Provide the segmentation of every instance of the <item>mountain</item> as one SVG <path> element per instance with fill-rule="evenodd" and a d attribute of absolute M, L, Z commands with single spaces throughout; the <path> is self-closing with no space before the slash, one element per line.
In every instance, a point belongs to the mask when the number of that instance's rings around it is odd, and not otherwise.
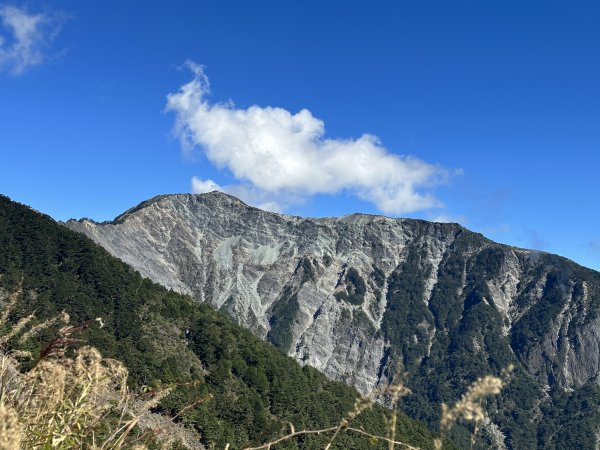
<path fill-rule="evenodd" d="M 289 432 L 289 424 L 293 423 L 297 429 L 317 429 L 338 425 L 344 414 L 352 410 L 358 392 L 344 384 L 331 381 L 310 366 L 303 367 L 277 349 L 261 340 L 206 304 L 201 304 L 143 278 L 135 271 L 84 236 L 58 224 L 49 217 L 0 195 L 0 310 L 4 311 L 11 298 L 18 299 L 8 318 L 14 330 L 19 331 L 18 322 L 33 312 L 40 323 L 66 310 L 74 325 L 100 317 L 104 327 L 92 327 L 76 336 L 81 345 L 93 345 L 108 357 L 116 358 L 125 363 L 129 371 L 132 388 L 170 386 L 179 386 L 157 406 L 157 411 L 171 417 L 195 432 L 202 442 L 197 447 L 237 449 L 250 444 L 258 445 Z M 432 448 L 433 435 L 422 425 L 400 414 L 397 430 L 398 438 L 423 448 Z M 386 435 L 385 409 L 377 406 L 354 419 L 353 424 L 377 435 Z M 341 432 L 334 448 L 360 449 L 388 449 L 387 443 L 349 432 Z M 331 435 L 308 435 L 277 448 L 322 449 Z M 36 354 L 57 335 L 55 327 L 43 332 L 39 338 L 26 338 L 24 349 Z M 23 336 L 22 332 L 7 343 L 19 343 Z M 0 334 L 3 338 L 10 334 L 2 324 Z M 5 350 L 5 340 L 0 343 L 0 353 Z"/>
<path fill-rule="evenodd" d="M 599 448 L 600 418 L 600 274 L 555 255 L 497 244 L 456 224 L 355 214 L 338 218 L 303 218 L 260 211 L 228 195 L 216 192 L 200 195 L 163 195 L 144 202 L 108 223 L 96 223 L 87 219 L 67 222 L 69 228 L 83 233 L 148 278 L 229 314 L 234 320 L 305 365 L 313 366 L 333 379 L 343 381 L 365 393 L 393 382 L 400 371 L 414 394 L 405 398 L 402 408 L 410 415 L 434 425 L 439 419 L 439 402 L 452 402 L 479 376 L 498 373 L 511 363 L 516 367 L 510 384 L 502 396 L 486 405 L 492 421 L 486 425 L 489 438 L 502 448 Z"/>

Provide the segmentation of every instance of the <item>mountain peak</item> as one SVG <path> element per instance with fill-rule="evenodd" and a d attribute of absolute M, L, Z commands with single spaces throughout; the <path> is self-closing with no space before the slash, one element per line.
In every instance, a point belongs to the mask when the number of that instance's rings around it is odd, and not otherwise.
<path fill-rule="evenodd" d="M 240 207 L 250 207 L 245 203 L 232 195 L 219 191 L 212 191 L 207 193 L 197 194 L 187 193 L 165 194 L 158 195 L 147 200 L 141 202 L 137 205 L 129 209 L 115 218 L 111 223 L 116 224 L 124 222 L 129 217 L 133 215 L 137 212 L 154 205 L 159 205 L 164 206 L 178 202 L 182 204 L 189 204 L 193 202 L 212 203 L 227 207 L 235 206 Z"/>

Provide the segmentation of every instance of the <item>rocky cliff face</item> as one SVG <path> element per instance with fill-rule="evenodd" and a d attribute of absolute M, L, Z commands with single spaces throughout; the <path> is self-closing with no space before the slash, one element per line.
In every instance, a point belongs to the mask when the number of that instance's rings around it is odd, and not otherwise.
<path fill-rule="evenodd" d="M 87 235 L 148 278 L 219 308 L 302 363 L 313 365 L 332 378 L 348 382 L 364 393 L 394 381 L 395 374 L 405 371 L 414 394 L 403 406 L 414 416 L 433 422 L 439 413 L 434 403 L 453 401 L 477 376 L 497 372 L 510 363 L 518 365 L 511 387 L 504 397 L 489 406 L 498 438 L 509 448 L 568 447 L 573 438 L 567 408 L 582 409 L 581 402 L 586 401 L 585 421 L 590 420 L 585 445 L 595 446 L 600 378 L 600 274 L 553 255 L 500 245 L 457 225 L 355 214 L 339 218 L 310 219 L 269 213 L 248 206 L 233 197 L 219 193 L 199 195 L 170 195 L 153 198 L 119 216 L 112 222 L 99 224 L 88 220 L 69 221 L 66 226 Z"/>

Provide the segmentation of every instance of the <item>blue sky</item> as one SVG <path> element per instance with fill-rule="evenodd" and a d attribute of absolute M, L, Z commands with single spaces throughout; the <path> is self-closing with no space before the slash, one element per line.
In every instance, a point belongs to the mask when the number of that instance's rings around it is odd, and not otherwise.
<path fill-rule="evenodd" d="M 103 221 L 156 194 L 198 191 L 216 187 L 243 197 L 250 203 L 303 216 L 329 216 L 360 212 L 456 221 L 497 241 L 560 254 L 600 270 L 600 211 L 597 200 L 600 189 L 600 3 L 589 1 L 412 1 L 238 1 L 85 1 L 0 2 L 0 192 L 61 220 L 84 216 Z"/>

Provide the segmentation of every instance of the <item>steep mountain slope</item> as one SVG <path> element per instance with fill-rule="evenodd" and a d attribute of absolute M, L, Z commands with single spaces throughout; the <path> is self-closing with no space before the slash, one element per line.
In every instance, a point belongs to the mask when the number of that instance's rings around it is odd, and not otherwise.
<path fill-rule="evenodd" d="M 438 418 L 437 403 L 453 401 L 479 375 L 498 372 L 510 363 L 516 364 L 514 379 L 505 395 L 488 406 L 493 419 L 486 429 L 499 444 L 512 448 L 594 448 L 597 444 L 600 395 L 600 275 L 558 256 L 500 245 L 457 225 L 356 214 L 339 218 L 308 219 L 269 213 L 248 206 L 234 198 L 217 192 L 203 195 L 168 195 L 149 199 L 110 222 L 99 224 L 89 220 L 69 221 L 67 227 L 82 232 L 150 279 L 221 309 L 255 333 L 279 347 L 300 362 L 315 367 L 334 379 L 344 381 L 364 393 L 393 381 L 398 371 L 406 371 L 413 393 L 403 405 L 414 416 L 434 424 Z"/>
<path fill-rule="evenodd" d="M 356 391 L 341 383 L 332 382 L 313 368 L 304 367 L 208 306 L 195 303 L 189 298 L 152 283 L 84 236 L 59 225 L 50 218 L 0 196 L 0 310 L 4 310 L 8 297 L 18 295 L 18 304 L 9 317 L 13 325 L 34 311 L 39 321 L 55 316 L 65 309 L 74 324 L 100 317 L 105 325 L 101 328 L 93 327 L 78 336 L 82 343 L 94 345 L 107 356 L 118 358 L 126 364 L 130 372 L 130 379 L 135 386 L 165 383 L 185 383 L 162 401 L 159 410 L 172 416 L 180 412 L 178 420 L 199 432 L 207 448 L 239 448 L 250 443 L 259 444 L 289 431 L 289 423 L 312 429 L 337 425 L 344 413 L 351 410 L 357 395 Z M 432 448 L 432 436 L 425 427 L 401 415 L 398 427 L 399 438 L 425 448 Z M 341 433 L 336 449 L 387 448 L 387 444 L 349 433 Z M 383 408 L 378 407 L 359 416 L 355 424 L 377 434 L 386 434 L 386 426 L 382 416 Z M 329 436 L 315 434 L 281 448 L 321 449 Z M 55 330 L 47 330 L 40 340 L 29 338 L 24 345 L 34 353 L 55 336 Z M 205 399 L 209 393 L 213 399 L 197 405 L 199 399 Z M 23 336 L 16 334 L 13 340 L 17 341 Z M 7 331 L 1 328 L 0 335 L 5 336 Z"/>

